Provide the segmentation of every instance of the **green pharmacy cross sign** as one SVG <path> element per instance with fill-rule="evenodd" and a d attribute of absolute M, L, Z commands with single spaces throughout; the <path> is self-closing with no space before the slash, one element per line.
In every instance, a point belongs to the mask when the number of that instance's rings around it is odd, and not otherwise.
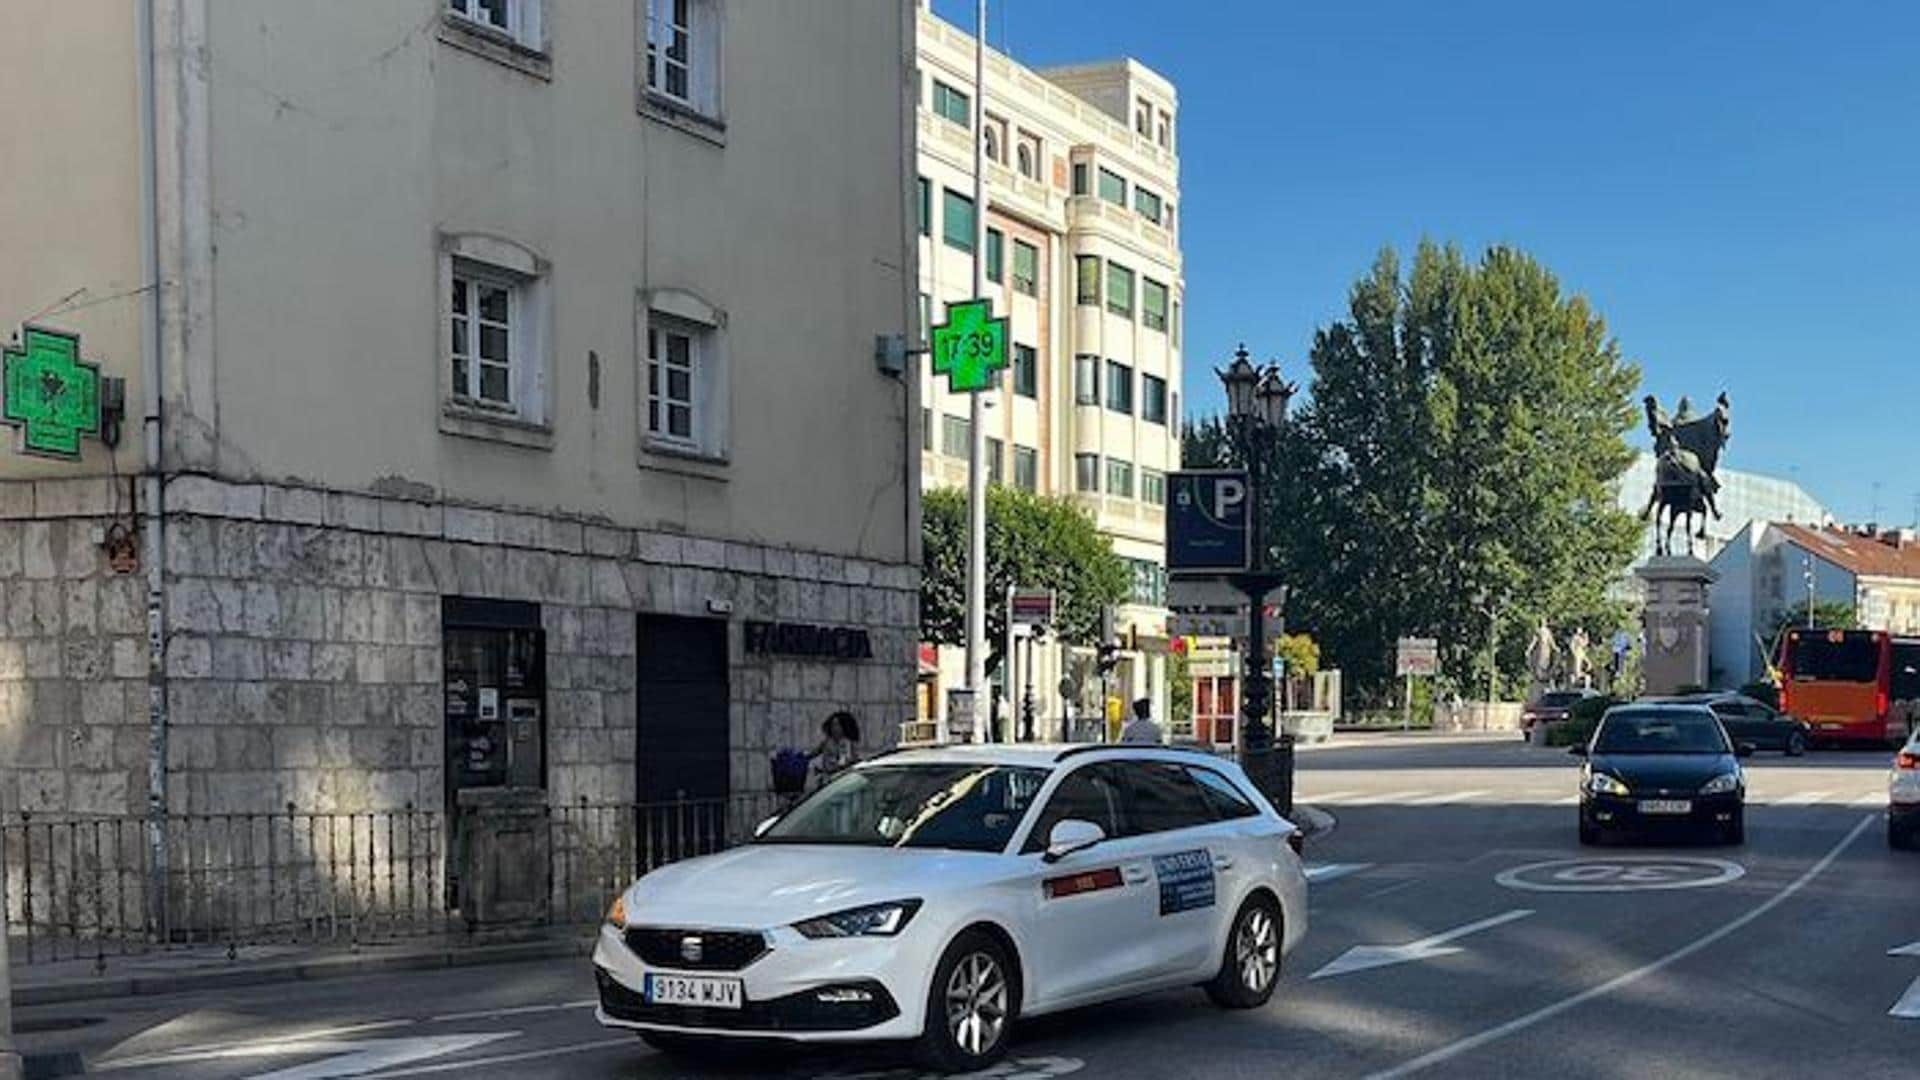
<path fill-rule="evenodd" d="M 1009 319 L 993 318 L 991 300 L 975 299 L 947 306 L 948 321 L 932 328 L 931 340 L 932 368 L 935 374 L 947 374 L 951 393 L 969 393 L 990 389 L 994 385 L 996 373 L 1010 363 Z"/>
<path fill-rule="evenodd" d="M 4 359 L 4 409 L 0 419 L 22 429 L 21 449 L 26 453 L 72 460 L 79 458 L 82 437 L 98 435 L 101 431 L 100 380 L 99 367 L 81 360 L 79 336 L 29 325 L 23 328 L 23 344 L 5 346 L 0 352 Z"/>

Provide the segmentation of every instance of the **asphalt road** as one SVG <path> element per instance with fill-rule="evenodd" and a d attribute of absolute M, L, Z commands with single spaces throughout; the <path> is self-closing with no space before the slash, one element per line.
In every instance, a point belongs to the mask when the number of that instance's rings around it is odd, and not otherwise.
<path fill-rule="evenodd" d="M 1574 839 L 1573 759 L 1510 742 L 1365 740 L 1302 754 L 1300 792 L 1339 817 L 1336 831 L 1312 845 L 1314 924 L 1270 1008 L 1247 1014 L 1220 1013 L 1197 991 L 1168 993 L 1038 1021 L 1023 1027 L 1003 1076 L 1191 1077 L 1741 1077 L 1909 1077 L 1920 1074 L 1920 1021 L 1888 1015 L 1920 977 L 1920 956 L 1886 955 L 1920 939 L 1920 854 L 1888 852 L 1876 807 L 1884 804 L 1884 755 L 1841 753 L 1753 760 L 1746 845 L 1579 848 Z M 897 1053 L 777 1049 L 689 1069 L 593 1023 L 590 973 L 577 961 L 398 975 L 20 1010 L 23 1050 L 83 1052 L 91 1074 L 296 1080 L 336 1077 L 914 1077 Z"/>

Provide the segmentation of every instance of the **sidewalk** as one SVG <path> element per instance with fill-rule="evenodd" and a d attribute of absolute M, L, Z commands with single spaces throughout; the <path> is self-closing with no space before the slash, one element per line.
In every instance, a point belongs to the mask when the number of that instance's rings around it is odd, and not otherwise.
<path fill-rule="evenodd" d="M 182 993 L 239 986 L 362 975 L 383 972 L 438 969 L 590 956 L 595 929 L 570 927 L 532 931 L 511 940 L 477 940 L 465 934 L 447 934 L 360 944 L 357 949 L 344 942 L 309 945 L 267 945 L 240 947 L 230 960 L 226 946 L 210 946 L 107 957 L 105 973 L 97 973 L 94 958 L 11 966 L 12 998 L 15 1009 L 85 1000 Z"/>

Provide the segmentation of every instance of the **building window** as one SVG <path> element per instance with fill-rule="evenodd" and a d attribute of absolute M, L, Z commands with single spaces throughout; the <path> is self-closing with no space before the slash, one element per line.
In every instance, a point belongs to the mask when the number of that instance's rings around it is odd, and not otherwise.
<path fill-rule="evenodd" d="M 1106 475 L 1107 484 L 1106 488 L 1107 494 L 1129 498 L 1133 497 L 1133 466 L 1124 460 L 1109 458 L 1107 462 Z"/>
<path fill-rule="evenodd" d="M 970 253 L 974 251 L 976 240 L 976 223 L 973 203 L 971 199 L 949 189 L 943 189 L 942 225 L 944 242 L 949 246 L 961 251 Z"/>
<path fill-rule="evenodd" d="M 1035 448 L 1016 445 L 1014 451 L 1014 486 L 1023 491 L 1035 493 L 1038 489 L 1038 469 L 1037 452 Z"/>
<path fill-rule="evenodd" d="M 936 114 L 950 121 L 963 126 L 971 126 L 971 108 L 969 96 L 946 83 L 935 78 L 933 96 L 933 107 Z"/>
<path fill-rule="evenodd" d="M 1014 251 L 1012 275 L 1014 291 L 1030 296 L 1037 296 L 1037 275 L 1038 251 L 1035 246 L 1016 239 L 1014 243 Z"/>
<path fill-rule="evenodd" d="M 1004 444 L 1001 439 L 989 436 L 986 440 L 986 458 L 988 481 L 993 484 L 1003 484 Z"/>
<path fill-rule="evenodd" d="M 1165 425 L 1167 416 L 1167 396 L 1168 388 L 1165 379 L 1158 376 L 1143 373 L 1141 377 L 1141 418 L 1152 423 Z"/>
<path fill-rule="evenodd" d="M 1134 193 L 1134 208 L 1143 217 L 1157 225 L 1162 223 L 1163 204 L 1160 196 L 1143 187 L 1136 186 Z"/>
<path fill-rule="evenodd" d="M 1169 298 L 1167 286 L 1150 278 L 1142 277 L 1141 321 L 1147 328 L 1164 332 L 1167 328 L 1168 299 Z"/>
<path fill-rule="evenodd" d="M 517 286 L 510 278 L 465 265 L 455 269 L 451 302 L 452 378 L 455 398 L 467 403 L 495 407 L 512 413 L 515 409 L 514 381 L 516 315 L 525 302 L 516 303 Z"/>
<path fill-rule="evenodd" d="M 1161 507 L 1166 506 L 1166 478 L 1164 473 L 1156 470 L 1142 468 L 1140 475 L 1140 495 L 1143 502 L 1149 505 Z"/>
<path fill-rule="evenodd" d="M 1015 343 L 1013 350 L 1012 370 L 1013 374 L 1013 387 L 1016 395 L 1032 399 L 1037 397 L 1037 354 L 1034 347 Z"/>
<path fill-rule="evenodd" d="M 1166 603 L 1166 571 L 1160 564 L 1152 560 L 1128 559 L 1132 580 L 1129 599 L 1136 604 L 1162 606 Z"/>
<path fill-rule="evenodd" d="M 1173 120 L 1168 112 L 1161 110 L 1158 114 L 1158 120 L 1156 140 L 1159 146 L 1166 149 L 1171 149 L 1173 142 Z"/>
<path fill-rule="evenodd" d="M 1016 170 L 1022 176 L 1035 181 L 1040 179 L 1040 163 L 1043 157 L 1043 145 L 1039 136 L 1021 130 L 1016 148 Z"/>
<path fill-rule="evenodd" d="M 541 29 L 541 0 L 448 0 L 447 9 L 449 13 L 467 22 L 506 36 L 525 48 L 541 51 L 544 45 Z"/>
<path fill-rule="evenodd" d="M 711 403 L 717 381 L 710 369 L 716 361 L 712 329 L 673 317 L 654 315 L 648 328 L 647 431 L 652 442 L 694 451 L 718 452 L 717 433 L 712 430 Z"/>
<path fill-rule="evenodd" d="M 983 126 L 984 154 L 990 160 L 1004 166 L 1008 159 L 1008 125 L 1005 119 L 988 114 Z"/>
<path fill-rule="evenodd" d="M 1104 168 L 1100 168 L 1098 178 L 1098 194 L 1101 199 L 1123 208 L 1127 205 L 1127 185 L 1125 180 L 1117 174 Z"/>
<path fill-rule="evenodd" d="M 1075 481 L 1076 491 L 1084 493 L 1097 493 L 1099 489 L 1099 471 L 1100 459 L 1097 454 L 1075 454 Z"/>
<path fill-rule="evenodd" d="M 1117 264 L 1109 264 L 1107 272 L 1106 308 L 1112 313 L 1129 318 L 1133 316 L 1134 275 L 1131 270 Z"/>
<path fill-rule="evenodd" d="M 1084 162 L 1074 162 L 1072 166 L 1072 194 L 1077 195 L 1086 195 L 1090 193 L 1089 180 L 1089 165 Z"/>
<path fill-rule="evenodd" d="M 918 180 L 918 224 L 920 235 L 930 237 L 932 213 L 931 186 L 930 180 L 921 176 Z"/>
<path fill-rule="evenodd" d="M 1153 133 L 1153 107 L 1149 100 L 1144 98 L 1136 99 L 1135 113 L 1135 132 L 1144 137 L 1150 137 Z"/>
<path fill-rule="evenodd" d="M 1106 363 L 1106 404 L 1109 411 L 1130 415 L 1133 411 L 1133 369 L 1129 366 L 1109 359 Z"/>
<path fill-rule="evenodd" d="M 929 452 L 933 450 L 933 410 L 928 407 L 922 407 L 921 411 L 922 427 L 922 449 Z"/>
<path fill-rule="evenodd" d="M 1084 305 L 1096 305 L 1100 303 L 1101 261 L 1098 256 L 1076 256 L 1077 303 Z"/>
<path fill-rule="evenodd" d="M 970 421 L 965 417 L 946 416 L 942 417 L 942 437 L 941 441 L 942 453 L 949 457 L 964 459 L 968 457 L 971 438 Z"/>
<path fill-rule="evenodd" d="M 438 287 L 442 297 L 440 346 L 443 404 L 440 429 L 447 432 L 541 448 L 551 446 L 546 388 L 550 381 L 551 289 L 547 265 L 533 253 L 492 237 L 443 235 L 440 242 Z"/>
<path fill-rule="evenodd" d="M 996 283 L 1002 283 L 1004 279 L 1004 234 L 997 229 L 989 228 L 986 235 L 986 265 L 985 272 L 987 280 Z"/>
<path fill-rule="evenodd" d="M 715 10 L 716 0 L 647 0 L 646 89 L 652 94 L 703 115 L 713 116 L 719 113 L 719 21 Z"/>
<path fill-rule="evenodd" d="M 1099 405 L 1098 387 L 1101 358 L 1095 355 L 1081 354 L 1075 356 L 1075 403 L 1081 405 Z"/>

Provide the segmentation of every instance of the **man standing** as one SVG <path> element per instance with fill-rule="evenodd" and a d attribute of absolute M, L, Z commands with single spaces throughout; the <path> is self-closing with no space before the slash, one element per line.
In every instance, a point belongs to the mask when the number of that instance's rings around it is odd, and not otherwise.
<path fill-rule="evenodd" d="M 1164 741 L 1161 727 L 1151 719 L 1151 701 L 1143 697 L 1133 703 L 1133 718 L 1126 724 L 1121 733 L 1120 742 L 1135 744 L 1158 744 Z"/>

